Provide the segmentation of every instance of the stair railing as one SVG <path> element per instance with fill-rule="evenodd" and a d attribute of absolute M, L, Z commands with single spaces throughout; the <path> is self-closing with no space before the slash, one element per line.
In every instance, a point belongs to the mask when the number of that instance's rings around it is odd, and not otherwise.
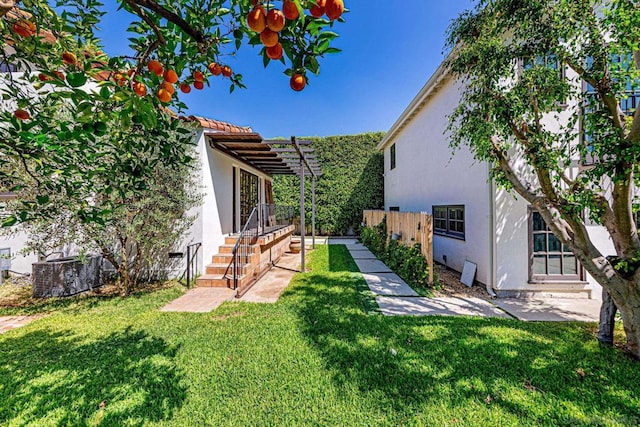
<path fill-rule="evenodd" d="M 259 222 L 258 218 L 259 214 L 259 204 L 252 211 L 245 225 L 239 235 L 232 251 L 233 260 L 232 258 L 233 289 L 238 290 L 238 280 L 241 274 L 239 274 L 239 270 L 248 260 L 250 247 L 255 241 L 259 232 Z M 244 260 L 241 265 L 240 260 Z"/>
<path fill-rule="evenodd" d="M 295 209 L 291 206 L 280 206 L 273 204 L 258 204 L 253 209 L 247 221 L 239 235 L 232 251 L 232 261 L 227 268 L 225 276 L 232 270 L 233 278 L 233 289 L 237 291 L 239 278 L 242 274 L 240 272 L 244 265 L 248 263 L 251 255 L 250 248 L 256 242 L 258 237 L 274 230 L 280 228 L 293 224 Z"/>
<path fill-rule="evenodd" d="M 202 245 L 201 243 L 195 243 L 187 246 L 187 263 L 186 274 L 187 288 L 191 288 L 191 282 L 193 281 L 195 285 L 196 276 L 198 272 L 197 254 Z"/>

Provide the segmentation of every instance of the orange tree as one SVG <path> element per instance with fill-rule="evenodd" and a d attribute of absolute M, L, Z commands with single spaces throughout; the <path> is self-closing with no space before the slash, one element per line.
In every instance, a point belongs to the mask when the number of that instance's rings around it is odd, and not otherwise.
<path fill-rule="evenodd" d="M 181 0 L 170 2 L 163 0 L 119 0 L 119 13 L 130 22 L 128 29 L 130 52 L 125 56 L 107 57 L 95 32 L 106 12 L 103 4 L 96 0 L 60 0 L 55 3 L 39 0 L 0 0 L 0 91 L 2 98 L 0 105 L 0 189 L 20 194 L 20 206 L 3 219 L 3 227 L 44 215 L 55 215 L 56 206 L 49 203 L 52 192 L 70 197 L 93 195 L 76 213 L 86 222 L 100 222 L 113 211 L 90 202 L 113 190 L 104 182 L 121 179 L 126 173 L 132 191 L 144 192 L 146 179 L 159 162 L 166 165 L 183 163 L 187 155 L 172 149 L 161 149 L 151 140 L 142 145 L 138 139 L 123 138 L 114 146 L 132 169 L 90 167 L 99 180 L 86 173 L 86 165 L 100 165 L 100 138 L 117 126 L 118 133 L 130 129 L 151 131 L 168 123 L 162 116 L 185 107 L 179 97 L 180 93 L 203 89 L 213 79 L 224 79 L 232 90 L 243 87 L 241 75 L 223 60 L 246 44 L 261 46 L 260 54 L 266 67 L 272 60 L 282 63 L 292 89 L 301 91 L 307 83 L 308 73 L 319 74 L 319 57 L 339 51 L 330 44 L 338 35 L 331 30 L 344 11 L 343 0 Z M 31 176 L 35 185 L 24 186 L 24 173 Z M 131 161 L 132 154 L 141 151 L 143 161 Z"/>

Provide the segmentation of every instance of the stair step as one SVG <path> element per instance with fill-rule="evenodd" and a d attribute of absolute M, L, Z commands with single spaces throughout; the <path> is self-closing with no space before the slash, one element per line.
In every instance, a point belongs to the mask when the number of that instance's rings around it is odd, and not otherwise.
<path fill-rule="evenodd" d="M 223 276 L 225 275 L 219 274 L 207 274 L 199 276 L 196 281 L 196 287 L 229 287 L 228 279 Z"/>
<path fill-rule="evenodd" d="M 224 275 L 214 274 L 206 274 L 199 277 L 196 281 L 196 287 L 224 287 L 233 289 L 234 283 L 232 276 L 226 277 Z M 238 288 L 242 288 L 248 284 L 254 279 L 253 275 L 246 275 L 238 277 Z"/>
<path fill-rule="evenodd" d="M 233 244 L 227 244 L 219 246 L 219 254 L 232 254 L 232 253 L 234 246 Z M 257 245 L 250 245 L 248 249 L 248 253 L 260 253 L 261 251 L 260 245 L 256 244 Z"/>
<path fill-rule="evenodd" d="M 228 275 L 232 275 L 234 270 L 233 265 L 226 264 L 210 264 L 205 267 L 205 274 L 223 274 L 227 273 Z M 238 267 L 238 270 L 242 276 L 244 274 L 249 274 L 253 272 L 253 266 L 249 264 L 245 264 Z"/>
<path fill-rule="evenodd" d="M 220 254 L 221 253 L 212 256 L 212 264 L 223 264 L 230 265 L 233 261 L 233 255 L 224 253 Z M 259 262 L 259 255 L 255 254 L 251 254 L 248 256 L 238 257 L 238 261 L 240 264 L 257 263 Z"/>
<path fill-rule="evenodd" d="M 238 237 L 240 236 L 235 235 L 233 236 L 229 236 L 225 237 L 225 245 L 235 245 L 238 240 Z M 254 244 L 256 243 L 258 239 L 257 237 L 253 237 L 249 243 Z M 247 242 L 247 239 L 245 239 L 245 242 Z"/>

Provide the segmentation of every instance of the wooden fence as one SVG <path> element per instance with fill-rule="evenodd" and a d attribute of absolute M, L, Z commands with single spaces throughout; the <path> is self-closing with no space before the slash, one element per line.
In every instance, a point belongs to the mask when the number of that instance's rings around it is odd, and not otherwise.
<path fill-rule="evenodd" d="M 416 243 L 420 243 L 422 252 L 427 261 L 429 270 L 429 281 L 433 283 L 433 229 L 432 216 L 424 212 L 405 212 L 372 210 L 367 210 L 363 212 L 363 219 L 366 226 L 370 227 L 374 227 L 380 224 L 386 216 L 387 231 L 389 239 L 393 233 L 398 235 L 398 241 L 408 246 L 412 246 Z"/>

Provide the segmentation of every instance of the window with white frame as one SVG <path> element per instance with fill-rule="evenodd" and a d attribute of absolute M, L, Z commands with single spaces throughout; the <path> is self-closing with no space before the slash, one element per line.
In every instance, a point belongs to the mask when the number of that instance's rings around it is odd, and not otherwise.
<path fill-rule="evenodd" d="M 552 281 L 556 280 L 569 281 L 581 281 L 581 269 L 576 257 L 568 247 L 560 242 L 550 229 L 538 211 L 531 208 L 529 218 L 529 231 L 530 281 Z"/>

